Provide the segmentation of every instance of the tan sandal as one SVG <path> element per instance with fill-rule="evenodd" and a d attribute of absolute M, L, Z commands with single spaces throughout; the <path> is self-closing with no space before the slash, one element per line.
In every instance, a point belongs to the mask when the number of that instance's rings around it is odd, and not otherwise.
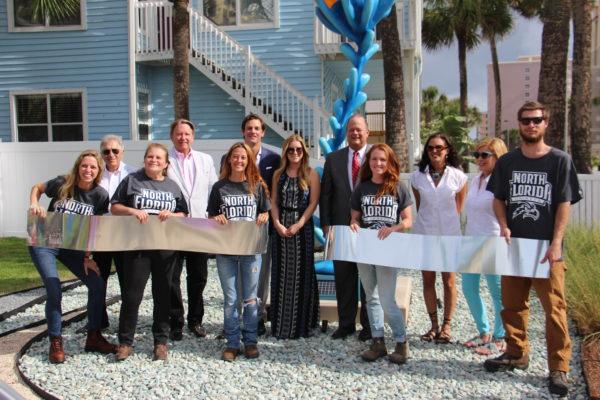
<path fill-rule="evenodd" d="M 452 338 L 451 335 L 451 329 L 450 324 L 451 320 L 448 318 L 444 318 L 443 322 L 442 327 L 436 338 L 436 343 L 441 344 L 446 344 L 450 343 Z"/>

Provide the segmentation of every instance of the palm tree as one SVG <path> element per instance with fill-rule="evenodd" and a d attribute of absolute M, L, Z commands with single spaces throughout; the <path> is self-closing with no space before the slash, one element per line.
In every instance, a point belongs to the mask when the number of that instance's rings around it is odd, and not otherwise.
<path fill-rule="evenodd" d="M 494 127 L 495 136 L 500 136 L 501 132 L 502 108 L 502 103 L 501 82 L 496 44 L 496 40 L 506 35 L 513 28 L 513 21 L 507 0 L 484 0 L 481 5 L 481 25 L 482 35 L 490 44 L 492 60 L 496 104 Z"/>
<path fill-rule="evenodd" d="M 477 46 L 479 42 L 477 31 L 480 19 L 480 0 L 426 0 L 425 5 L 422 26 L 422 39 L 426 48 L 432 50 L 451 45 L 455 37 L 458 45 L 460 88 L 460 115 L 466 115 L 468 106 L 467 85 L 466 52 Z"/>
<path fill-rule="evenodd" d="M 590 90 L 591 82 L 591 13 L 593 4 L 593 0 L 574 0 L 572 5 L 574 36 L 572 82 L 572 90 L 570 102 L 570 129 L 573 160 L 578 173 L 592 173 L 591 160 L 591 95 Z"/>
<path fill-rule="evenodd" d="M 29 5 L 33 21 L 43 23 L 46 18 L 57 21 L 68 19 L 76 15 L 80 12 L 80 0 L 32 0 Z"/>
<path fill-rule="evenodd" d="M 401 171 L 408 171 L 409 167 L 408 154 L 408 147 L 406 129 L 404 94 L 404 81 L 402 63 L 402 49 L 397 25 L 396 6 L 394 5 L 389 16 L 382 20 L 379 25 L 379 31 L 381 38 L 383 57 L 385 92 L 385 125 L 386 127 L 385 138 L 386 143 L 391 147 L 399 158 Z"/>
<path fill-rule="evenodd" d="M 174 82 L 173 86 L 174 102 L 174 117 L 177 119 L 182 118 L 189 119 L 189 44 L 190 32 L 188 8 L 189 0 L 174 0 L 173 27 L 173 72 Z"/>

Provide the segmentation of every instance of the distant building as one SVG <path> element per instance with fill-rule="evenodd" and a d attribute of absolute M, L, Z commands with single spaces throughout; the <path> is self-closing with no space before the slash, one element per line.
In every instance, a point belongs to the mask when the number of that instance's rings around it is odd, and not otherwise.
<path fill-rule="evenodd" d="M 477 140 L 482 139 L 488 137 L 489 135 L 490 130 L 488 128 L 488 113 L 486 112 L 482 112 L 481 115 L 481 122 L 477 127 Z"/>
<path fill-rule="evenodd" d="M 517 118 L 517 112 L 524 102 L 537 100 L 539 84 L 539 77 L 541 60 L 541 56 L 521 56 L 515 61 L 499 63 L 502 94 L 502 107 L 501 130 L 518 129 Z M 488 81 L 488 121 L 487 128 L 490 135 L 494 137 L 495 113 L 496 100 L 495 97 L 495 89 L 492 64 L 488 64 L 487 73 Z M 569 59 L 567 75 L 567 97 L 569 97 L 571 90 L 571 77 L 572 61 Z"/>
<path fill-rule="evenodd" d="M 592 49 L 591 60 L 592 64 L 591 69 L 591 95 L 592 99 L 591 116 L 591 128 L 592 150 L 592 154 L 596 156 L 600 156 L 600 27 L 599 23 L 600 11 L 600 5 L 596 5 L 592 11 Z"/>

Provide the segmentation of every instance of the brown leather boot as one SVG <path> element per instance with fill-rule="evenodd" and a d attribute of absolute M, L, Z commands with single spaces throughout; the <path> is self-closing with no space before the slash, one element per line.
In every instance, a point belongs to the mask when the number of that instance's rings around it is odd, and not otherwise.
<path fill-rule="evenodd" d="M 372 343 L 369 348 L 369 349 L 362 352 L 361 357 L 366 361 L 375 361 L 378 359 L 387 355 L 387 349 L 383 337 L 377 337 L 373 339 Z"/>
<path fill-rule="evenodd" d="M 62 336 L 52 336 L 48 339 L 50 340 L 49 355 L 49 361 L 52 363 L 64 363 L 65 355 L 62 342 Z"/>
<path fill-rule="evenodd" d="M 154 345 L 153 360 L 154 361 L 163 360 L 167 360 L 167 356 L 168 352 L 166 343 L 165 344 L 158 343 Z"/>
<path fill-rule="evenodd" d="M 105 339 L 102 334 L 100 330 L 95 330 L 93 331 L 88 331 L 84 350 L 87 352 L 96 352 L 104 354 L 115 354 L 117 351 L 117 345 L 112 344 Z"/>
<path fill-rule="evenodd" d="M 406 341 L 404 342 L 397 342 L 395 348 L 394 353 L 390 354 L 388 358 L 390 362 L 397 364 L 404 364 L 408 358 L 408 342 Z"/>
<path fill-rule="evenodd" d="M 123 361 L 129 357 L 133 352 L 133 347 L 129 345 L 124 344 L 120 344 L 116 353 L 115 358 L 116 361 L 119 362 Z"/>

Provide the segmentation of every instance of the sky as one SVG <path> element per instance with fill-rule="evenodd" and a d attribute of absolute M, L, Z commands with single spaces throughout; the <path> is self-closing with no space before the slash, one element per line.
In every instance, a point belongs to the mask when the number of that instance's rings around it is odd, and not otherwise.
<path fill-rule="evenodd" d="M 438 87 L 441 93 L 445 93 L 450 98 L 459 97 L 458 51 L 455 41 L 451 47 L 439 49 L 433 52 L 428 51 L 423 47 L 422 63 L 423 67 L 421 83 L 423 88 L 433 85 Z M 542 25 L 537 17 L 529 20 L 515 14 L 513 30 L 507 36 L 497 43 L 499 61 L 514 61 L 520 56 L 541 55 L 541 43 Z M 482 111 L 487 111 L 487 65 L 491 63 L 491 52 L 488 42 L 481 42 L 477 48 L 467 53 L 467 69 L 468 99 L 469 105 L 475 105 Z"/>

